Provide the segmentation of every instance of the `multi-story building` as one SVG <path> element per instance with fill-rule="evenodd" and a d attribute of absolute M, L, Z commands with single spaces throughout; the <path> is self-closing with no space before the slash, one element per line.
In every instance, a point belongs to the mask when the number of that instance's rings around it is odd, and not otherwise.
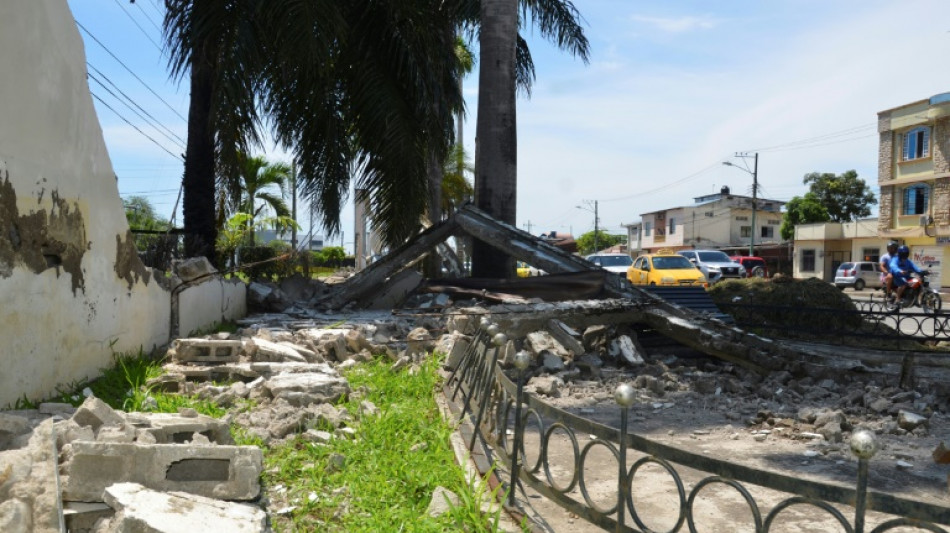
<path fill-rule="evenodd" d="M 752 227 L 753 198 L 746 196 L 731 194 L 729 187 L 722 187 L 719 193 L 696 197 L 693 205 L 677 207 L 641 214 L 640 223 L 627 225 L 630 251 L 653 252 L 662 248 L 680 249 L 693 248 L 706 248 L 730 250 L 743 250 L 746 255 L 754 231 L 756 247 L 776 246 L 781 242 L 780 231 L 782 220 L 781 209 L 785 202 L 760 198 L 755 200 L 755 228 Z M 634 249 L 634 243 L 638 243 L 638 247 Z"/>
<path fill-rule="evenodd" d="M 930 266 L 932 284 L 947 285 L 949 281 L 940 272 L 940 266 L 950 241 L 950 93 L 942 93 L 927 99 L 907 104 L 878 113 L 879 149 L 878 165 L 880 193 L 878 235 L 884 239 L 894 239 L 910 246 L 914 261 Z"/>

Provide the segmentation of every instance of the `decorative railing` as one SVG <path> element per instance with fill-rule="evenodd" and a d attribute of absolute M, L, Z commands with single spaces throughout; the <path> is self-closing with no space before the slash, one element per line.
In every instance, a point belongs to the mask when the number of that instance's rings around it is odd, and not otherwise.
<path fill-rule="evenodd" d="M 786 520 L 817 521 L 822 515 L 847 533 L 863 533 L 869 528 L 869 518 L 877 522 L 870 533 L 913 529 L 946 533 L 950 520 L 950 507 L 909 499 L 868 489 L 870 461 L 878 449 L 874 434 L 865 430 L 854 430 L 849 445 L 858 462 L 854 487 L 804 479 L 798 476 L 764 470 L 706 456 L 651 440 L 630 432 L 629 411 L 635 400 L 634 387 L 624 383 L 614 391 L 620 417 L 620 428 L 610 427 L 554 407 L 525 392 L 531 355 L 521 351 L 512 357 L 514 380 L 499 365 L 499 354 L 509 339 L 484 317 L 470 345 L 448 380 L 444 391 L 463 419 L 471 423 L 470 450 L 478 441 L 489 446 L 498 463 L 511 474 L 505 499 L 510 509 L 518 510 L 516 491 L 525 485 L 574 514 L 603 529 L 618 532 L 653 532 L 646 524 L 656 520 L 634 504 L 634 489 L 655 490 L 654 486 L 637 484 L 637 474 L 650 465 L 666 471 L 676 491 L 669 532 L 709 530 L 696 509 L 700 502 L 718 490 L 734 491 L 745 505 L 755 532 L 771 532 Z M 616 461 L 617 483 L 607 503 L 595 501 L 585 475 L 590 458 L 599 447 Z M 529 425 L 537 442 L 531 454 L 526 453 L 525 436 Z M 552 452 L 554 438 L 559 439 L 560 447 L 569 442 L 570 457 Z M 570 469 L 570 479 L 556 475 Z"/>

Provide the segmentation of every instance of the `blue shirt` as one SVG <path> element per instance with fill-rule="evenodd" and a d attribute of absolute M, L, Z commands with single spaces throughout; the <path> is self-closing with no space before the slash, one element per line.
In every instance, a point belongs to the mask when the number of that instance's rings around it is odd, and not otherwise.
<path fill-rule="evenodd" d="M 901 259 L 897 256 L 895 256 L 890 260 L 889 268 L 892 274 L 901 275 L 903 271 L 912 271 L 920 273 L 921 269 L 909 259 Z"/>

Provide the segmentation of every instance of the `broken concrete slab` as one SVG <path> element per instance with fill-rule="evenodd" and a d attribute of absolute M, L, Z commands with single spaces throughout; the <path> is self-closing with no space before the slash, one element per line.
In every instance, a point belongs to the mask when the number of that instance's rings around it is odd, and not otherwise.
<path fill-rule="evenodd" d="M 108 533 L 191 533 L 210 530 L 243 533 L 263 532 L 267 530 L 266 513 L 256 506 L 227 502 L 180 492 L 162 493 L 135 483 L 118 483 L 108 487 L 104 494 L 105 502 L 116 511 L 107 528 L 100 531 Z"/>
<path fill-rule="evenodd" d="M 196 279 L 210 276 L 218 272 L 207 258 L 202 256 L 185 259 L 173 265 L 176 275 L 185 283 L 192 281 Z"/>
<path fill-rule="evenodd" d="M 62 491 L 64 500 L 93 502 L 102 501 L 104 489 L 116 483 L 134 482 L 155 490 L 186 492 L 214 498 L 234 500 L 251 500 L 258 497 L 260 490 L 259 477 L 261 472 L 262 452 L 255 446 L 188 446 L 173 444 L 150 444 L 75 441 L 64 447 L 63 455 L 67 458 L 63 465 Z"/>
<path fill-rule="evenodd" d="M 60 531 L 62 512 L 59 495 L 58 474 L 58 456 L 53 419 L 48 419 L 37 426 L 31 434 L 25 447 L 0 453 L 0 503 L 0 531 L 21 531 L 43 533 L 52 533 Z"/>
<path fill-rule="evenodd" d="M 608 354 L 619 358 L 628 364 L 633 365 L 640 365 L 644 364 L 643 354 L 645 354 L 644 349 L 630 337 L 626 335 L 621 335 L 614 339 L 609 345 Z"/>
<path fill-rule="evenodd" d="M 284 399 L 293 405 L 304 405 L 315 403 L 335 402 L 351 391 L 347 380 L 335 372 L 312 372 L 276 375 L 264 382 L 264 387 L 272 397 Z"/>
<path fill-rule="evenodd" d="M 258 361 L 287 362 L 297 362 L 304 363 L 308 362 L 305 357 L 296 350 L 286 345 L 280 344 L 256 337 L 252 337 L 250 341 L 256 348 L 254 358 Z"/>
<path fill-rule="evenodd" d="M 101 426 L 106 425 L 115 425 L 120 426 L 126 423 L 125 418 L 100 399 L 93 396 L 86 399 L 76 411 L 72 418 L 75 422 L 81 426 L 90 426 L 94 431 L 98 431 Z"/>
<path fill-rule="evenodd" d="M 381 288 L 370 295 L 364 296 L 357 305 L 361 308 L 372 309 L 391 309 L 400 307 L 406 299 L 423 281 L 423 276 L 418 272 L 410 268 L 406 268 L 390 277 Z"/>
<path fill-rule="evenodd" d="M 546 331 L 535 331 L 527 334 L 525 342 L 525 348 L 532 354 L 534 361 L 541 362 L 543 359 L 543 353 L 548 352 L 563 360 L 572 360 L 574 354 L 558 342 L 551 334 Z"/>
<path fill-rule="evenodd" d="M 10 449 L 17 438 L 28 433 L 33 429 L 29 419 L 20 416 L 3 413 L 0 413 L 0 451 Z"/>
<path fill-rule="evenodd" d="M 579 340 L 580 334 L 561 320 L 551 319 L 547 323 L 547 331 L 563 346 L 572 352 L 575 357 L 583 354 L 585 350 L 581 340 Z"/>
<path fill-rule="evenodd" d="M 447 355 L 442 367 L 451 370 L 455 370 L 458 366 L 471 345 L 471 337 L 465 335 L 455 330 L 454 332 L 445 334 L 438 340 L 434 348 L 434 351 Z"/>
<path fill-rule="evenodd" d="M 130 418 L 137 417 L 135 424 L 138 434 L 148 433 L 153 439 L 155 443 L 160 444 L 186 443 L 190 441 L 193 434 L 198 433 L 208 438 L 211 442 L 221 445 L 230 445 L 234 443 L 230 433 L 229 424 L 225 421 L 200 414 L 196 417 L 184 416 L 180 414 L 166 413 L 130 413 Z"/>

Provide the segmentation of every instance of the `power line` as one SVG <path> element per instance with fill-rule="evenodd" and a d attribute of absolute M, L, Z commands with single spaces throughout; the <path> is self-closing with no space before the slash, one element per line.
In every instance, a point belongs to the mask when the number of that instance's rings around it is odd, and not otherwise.
<path fill-rule="evenodd" d="M 612 202 L 626 200 L 633 198 L 638 198 L 650 194 L 667 190 L 669 190 L 670 186 L 677 185 L 695 178 L 705 173 L 714 168 L 718 168 L 722 163 L 717 161 L 717 162 L 710 165 L 681 179 L 665 184 L 663 186 L 650 190 L 636 193 L 631 195 L 613 198 L 605 200 L 601 200 L 602 203 Z"/>
<path fill-rule="evenodd" d="M 90 79 L 91 79 L 97 83 L 110 94 L 148 124 L 160 134 L 173 143 L 184 149 L 185 145 L 184 141 L 180 142 L 159 129 L 138 111 L 126 102 L 118 97 L 115 93 L 94 76 L 96 75 L 89 74 Z"/>
<path fill-rule="evenodd" d="M 781 144 L 743 151 L 747 152 L 780 151 L 783 149 L 793 149 L 799 147 L 812 147 L 807 145 L 823 146 L 822 141 L 847 135 L 851 135 L 872 128 L 876 128 L 877 123 L 870 123 L 834 132 L 813 137 L 789 142 Z M 858 138 L 865 138 L 865 135 Z M 843 141 L 834 141 L 837 142 L 845 142 Z"/>
<path fill-rule="evenodd" d="M 150 118 L 152 121 L 160 126 L 171 135 L 175 137 L 182 145 L 186 144 L 186 141 L 164 125 L 156 118 L 147 111 L 124 92 L 108 77 L 91 64 L 87 62 L 87 65 L 95 71 L 98 75 L 102 77 L 124 97 L 132 104 Z M 100 81 L 96 80 L 96 81 L 102 85 Z"/>
<path fill-rule="evenodd" d="M 154 21 L 151 17 L 145 10 L 142 6 L 140 1 L 140 3 L 136 4 L 142 12 L 143 14 L 156 29 L 159 33 L 160 35 L 162 32 L 161 27 L 156 23 Z"/>
<path fill-rule="evenodd" d="M 125 13 L 132 21 L 135 25 L 155 47 L 159 50 L 160 54 L 162 53 L 162 49 L 154 40 L 136 20 L 123 4 L 120 3 L 119 0 L 113 0 Z"/>
<path fill-rule="evenodd" d="M 172 106 L 137 75 L 108 48 L 77 20 L 76 22 L 77 26 L 81 29 L 121 65 L 141 83 L 154 95 L 161 101 L 181 119 L 187 122 L 187 119 L 182 115 Z"/>
<path fill-rule="evenodd" d="M 111 106 L 90 90 L 90 94 L 103 105 L 109 109 L 121 119 L 151 141 L 157 146 L 177 159 L 182 160 L 181 156 L 176 155 L 159 143 L 153 138 L 147 134 L 119 113 Z"/>

